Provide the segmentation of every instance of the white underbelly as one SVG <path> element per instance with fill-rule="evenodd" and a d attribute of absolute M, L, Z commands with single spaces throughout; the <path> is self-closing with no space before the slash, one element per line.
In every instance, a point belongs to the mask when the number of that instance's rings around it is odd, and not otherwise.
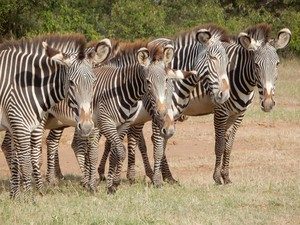
<path fill-rule="evenodd" d="M 190 116 L 194 116 L 205 115 L 213 113 L 214 106 L 215 106 L 213 102 L 211 100 L 209 96 L 206 96 L 202 98 L 191 98 L 191 99 L 186 109 L 183 113 L 184 114 Z"/>

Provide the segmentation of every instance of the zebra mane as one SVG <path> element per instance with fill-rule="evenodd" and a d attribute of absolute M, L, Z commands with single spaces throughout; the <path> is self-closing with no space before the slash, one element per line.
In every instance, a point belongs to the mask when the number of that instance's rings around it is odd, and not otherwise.
<path fill-rule="evenodd" d="M 122 41 L 116 40 L 112 40 L 112 49 L 114 56 L 114 58 L 121 58 L 124 56 L 133 55 L 134 57 L 137 51 L 137 50 L 143 47 L 147 47 L 147 42 L 142 40 L 138 40 L 134 42 Z"/>
<path fill-rule="evenodd" d="M 261 42 L 265 43 L 270 39 L 271 27 L 270 25 L 263 23 L 259 24 L 258 24 L 252 27 L 247 28 L 245 32 L 252 38 L 257 41 L 263 41 Z"/>
<path fill-rule="evenodd" d="M 74 53 L 78 53 L 78 58 L 80 59 L 84 58 L 84 51 L 86 44 L 86 40 L 84 36 L 80 34 L 69 34 L 65 35 L 57 34 L 51 34 L 49 35 L 45 35 L 36 37 L 31 39 L 27 38 L 23 38 L 19 40 L 13 40 L 5 41 L 1 44 L 0 45 L 0 51 L 14 48 L 23 51 L 27 51 L 29 52 L 36 51 L 43 48 L 42 43 L 43 41 L 47 42 L 47 43 L 50 47 L 55 48 L 60 51 L 67 54 Z"/>
<path fill-rule="evenodd" d="M 223 28 L 217 25 L 213 24 L 203 24 L 205 25 L 200 25 L 192 28 L 189 30 L 183 31 L 178 35 L 174 37 L 183 37 L 187 35 L 196 34 L 197 31 L 201 29 L 206 29 L 210 31 L 212 35 L 212 38 L 214 38 L 218 39 L 222 42 L 228 42 L 230 41 L 230 37 L 227 31 Z"/>
<path fill-rule="evenodd" d="M 145 40 L 137 40 L 133 42 L 115 40 L 111 40 L 112 44 L 112 55 L 111 60 L 113 60 L 127 56 L 126 57 L 130 56 L 135 57 L 137 52 L 140 48 L 145 47 L 149 50 L 150 57 L 152 61 L 160 60 L 163 59 L 164 55 L 164 44 L 158 45 L 153 45 L 148 43 L 151 41 Z M 92 45 L 94 44 L 96 43 L 92 43 Z"/>

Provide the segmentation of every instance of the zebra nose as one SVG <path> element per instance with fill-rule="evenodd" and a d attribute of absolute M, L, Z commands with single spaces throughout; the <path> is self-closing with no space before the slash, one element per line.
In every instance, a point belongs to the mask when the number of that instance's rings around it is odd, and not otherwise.
<path fill-rule="evenodd" d="M 81 136 L 85 137 L 89 136 L 92 131 L 92 130 L 94 126 L 93 122 L 85 122 L 83 123 L 78 123 L 77 128 L 81 135 Z"/>
<path fill-rule="evenodd" d="M 166 128 L 165 127 L 161 129 L 161 134 L 164 138 L 168 139 L 168 138 L 172 137 L 175 131 L 176 130 L 172 127 L 168 128 Z"/>
<path fill-rule="evenodd" d="M 275 105 L 275 101 L 271 98 L 266 98 L 268 99 L 263 100 L 261 104 L 261 109 L 265 112 L 270 112 Z"/>

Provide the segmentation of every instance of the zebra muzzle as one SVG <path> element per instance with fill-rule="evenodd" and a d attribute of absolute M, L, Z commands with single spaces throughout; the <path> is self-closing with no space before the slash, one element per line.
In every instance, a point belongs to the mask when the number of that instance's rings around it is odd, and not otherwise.
<path fill-rule="evenodd" d="M 273 92 L 271 91 L 268 92 L 267 89 L 264 89 L 264 97 L 261 103 L 261 108 L 264 112 L 268 112 L 272 110 L 272 109 L 275 105 L 275 101 L 273 99 Z"/>
<path fill-rule="evenodd" d="M 89 136 L 92 131 L 94 127 L 94 124 L 92 118 L 92 112 L 87 112 L 81 108 L 78 122 L 77 124 L 77 128 L 80 133 L 83 137 L 85 137 Z"/>

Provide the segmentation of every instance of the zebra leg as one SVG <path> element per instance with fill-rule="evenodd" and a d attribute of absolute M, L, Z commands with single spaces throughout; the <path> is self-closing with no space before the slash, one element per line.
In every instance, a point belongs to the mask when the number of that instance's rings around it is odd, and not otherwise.
<path fill-rule="evenodd" d="M 42 181 L 42 177 L 40 169 L 40 163 L 42 146 L 42 138 L 44 131 L 44 123 L 41 123 L 31 134 L 31 159 L 33 172 L 33 176 L 35 180 L 37 190 L 41 190 L 43 185 Z"/>
<path fill-rule="evenodd" d="M 38 127 L 31 132 L 31 158 L 33 171 L 33 175 L 35 180 L 37 190 L 41 191 L 43 184 L 42 179 L 42 175 L 40 170 L 41 164 L 42 143 L 42 139 L 46 122 L 48 118 L 48 114 L 46 114 L 42 120 Z"/>
<path fill-rule="evenodd" d="M 32 172 L 31 157 L 30 152 L 31 154 L 31 144 L 30 146 L 31 133 L 26 128 L 20 127 L 20 122 L 12 125 L 12 130 L 15 132 L 12 132 L 13 144 L 15 151 L 13 155 L 12 166 L 12 175 L 10 195 L 13 199 L 19 194 L 20 190 L 20 180 L 19 171 L 21 172 L 23 184 L 23 188 L 25 192 L 31 190 L 31 178 Z"/>
<path fill-rule="evenodd" d="M 88 187 L 89 176 L 88 163 L 89 165 L 88 161 L 87 148 L 88 146 L 92 146 L 93 145 L 88 143 L 91 141 L 89 138 L 84 138 L 79 134 L 77 129 L 75 129 L 75 130 L 71 146 L 74 152 L 81 171 L 83 175 L 81 182 L 81 185 L 86 188 Z"/>
<path fill-rule="evenodd" d="M 175 179 L 173 177 L 171 172 L 167 161 L 166 154 L 164 154 L 162 161 L 162 176 L 164 181 L 169 183 L 171 184 L 175 184 L 179 182 Z"/>
<path fill-rule="evenodd" d="M 140 134 L 143 128 L 143 124 L 141 125 L 131 126 L 128 131 L 127 137 L 128 139 L 128 163 L 127 172 L 126 176 L 129 181 L 131 184 L 135 182 L 135 151 L 137 144 L 138 139 L 139 141 L 140 135 Z"/>
<path fill-rule="evenodd" d="M 152 140 L 154 148 L 154 172 L 152 181 L 155 187 L 160 187 L 162 186 L 161 167 L 162 160 L 164 153 L 163 154 L 164 139 L 160 134 L 160 129 L 158 125 L 154 122 L 152 122 L 152 129 L 153 131 Z"/>
<path fill-rule="evenodd" d="M 142 131 L 141 131 L 138 144 L 141 154 L 143 162 L 146 175 L 149 177 L 152 182 L 153 182 L 153 176 L 154 174 L 150 164 L 148 155 L 147 150 L 147 148 L 144 136 Z"/>
<path fill-rule="evenodd" d="M 111 145 L 109 141 L 107 140 L 105 143 L 105 147 L 100 163 L 98 168 L 98 172 L 100 180 L 101 181 L 105 181 L 106 179 L 104 173 L 105 175 L 105 165 L 109 154 L 111 149 Z"/>
<path fill-rule="evenodd" d="M 64 128 L 61 128 L 57 129 L 51 129 L 46 139 L 47 147 L 47 167 L 46 180 L 51 184 L 55 184 L 58 182 L 55 175 L 55 161 L 56 155 L 58 151 L 58 147 L 60 139 L 62 135 Z"/>
<path fill-rule="evenodd" d="M 20 192 L 20 180 L 21 182 L 20 176 L 20 172 L 18 156 L 15 148 L 12 145 L 11 152 L 11 162 L 10 160 L 11 166 L 10 164 L 11 171 L 10 188 L 10 196 L 11 198 L 15 198 L 19 196 Z"/>
<path fill-rule="evenodd" d="M 62 174 L 60 166 L 59 159 L 58 151 L 56 151 L 55 156 L 55 177 L 59 179 L 59 180 L 63 180 L 64 178 L 63 174 Z"/>
<path fill-rule="evenodd" d="M 92 133 L 92 135 L 88 138 L 92 138 L 91 142 L 89 142 L 93 145 L 91 146 L 87 149 L 88 161 L 89 166 L 85 169 L 88 169 L 89 173 L 89 186 L 91 191 L 95 192 L 96 190 L 96 177 L 97 171 L 98 153 L 98 145 L 100 137 L 100 133 L 98 129 L 96 128 L 95 128 Z"/>
<path fill-rule="evenodd" d="M 226 139 L 226 145 L 223 157 L 222 165 L 221 174 L 224 184 L 227 184 L 232 183 L 229 177 L 229 166 L 230 156 L 234 140 L 236 132 L 242 121 L 244 115 L 245 114 L 241 115 L 237 118 L 235 118 L 235 119 L 232 126 L 227 130 Z"/>
<path fill-rule="evenodd" d="M 215 110 L 214 117 L 215 137 L 215 153 L 216 157 L 215 166 L 213 177 L 214 181 L 218 184 L 222 184 L 221 177 L 221 164 L 222 158 L 225 148 L 226 143 L 225 139 L 226 131 L 226 124 L 228 117 L 229 116 L 225 113 L 227 112 L 222 112 L 222 110 Z"/>
<path fill-rule="evenodd" d="M 6 161 L 10 170 L 11 173 L 12 171 L 12 155 L 13 153 L 11 136 L 9 132 L 7 131 L 6 130 L 5 134 L 1 147 L 6 159 Z"/>
<path fill-rule="evenodd" d="M 125 158 L 125 153 L 123 144 L 115 127 L 110 123 L 109 123 L 107 119 L 102 125 L 101 130 L 108 140 L 110 140 L 112 144 L 112 146 L 109 159 L 109 170 L 107 180 L 107 185 L 108 193 L 111 194 L 116 192 L 116 188 L 115 184 L 120 180 L 120 173 L 121 169 L 120 169 Z"/>
<path fill-rule="evenodd" d="M 120 185 L 121 181 L 121 176 L 120 176 L 123 164 L 124 159 L 125 159 L 126 149 L 125 145 L 122 143 L 123 148 L 124 158 L 120 163 L 120 164 L 117 165 L 116 174 L 116 176 L 114 178 L 113 185 L 116 187 Z M 129 128 L 129 123 L 125 123 L 118 127 L 117 132 L 118 130 L 119 137 L 122 142 L 125 136 L 128 132 Z"/>

